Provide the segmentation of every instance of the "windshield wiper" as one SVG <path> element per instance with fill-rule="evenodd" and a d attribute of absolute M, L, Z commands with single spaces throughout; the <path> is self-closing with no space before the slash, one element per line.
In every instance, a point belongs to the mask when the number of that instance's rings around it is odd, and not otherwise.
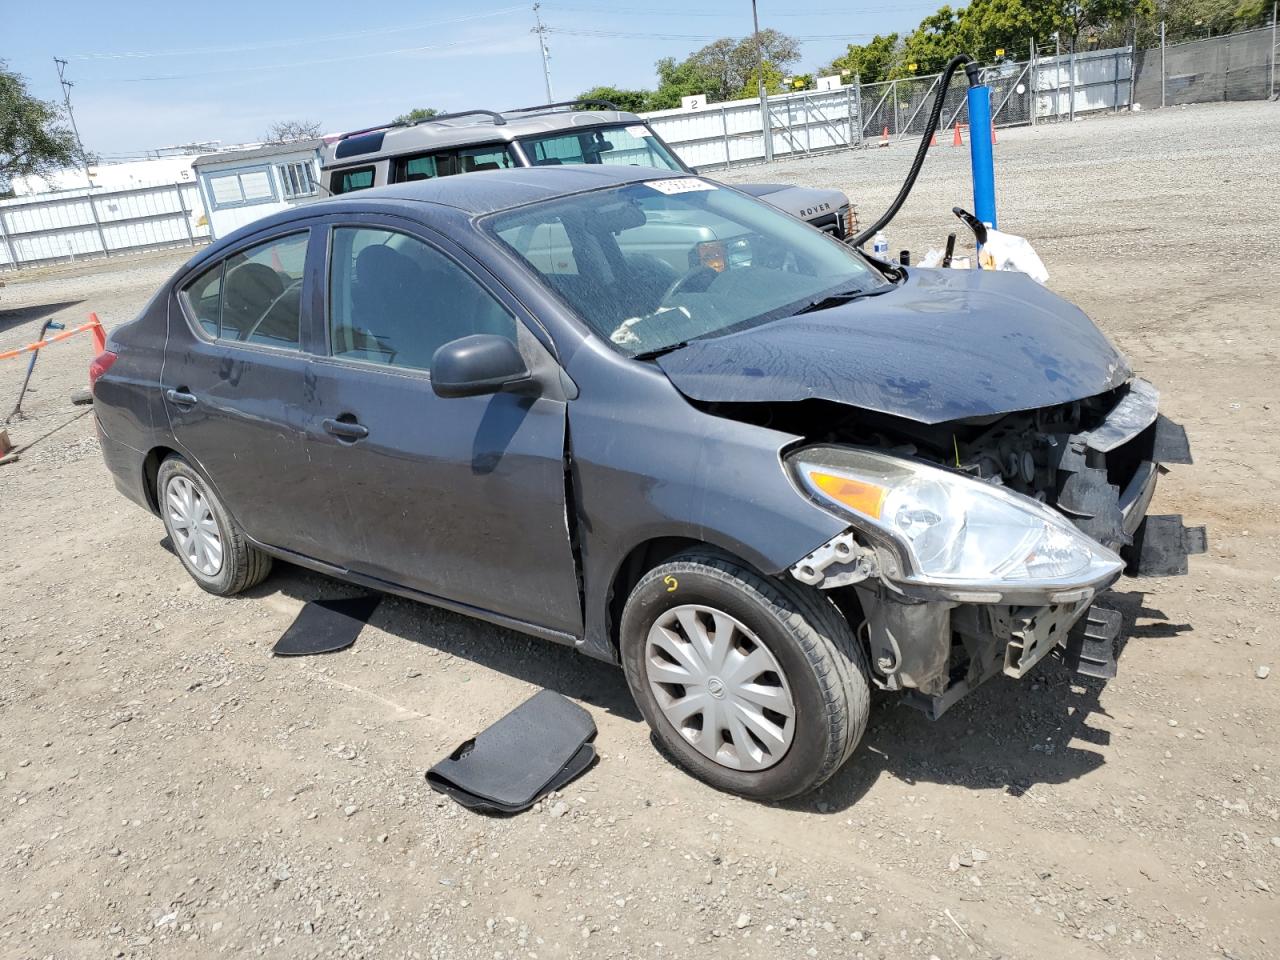
<path fill-rule="evenodd" d="M 887 292 L 887 289 L 874 289 L 870 290 L 853 290 L 828 295 L 812 302 L 798 310 L 793 315 L 795 316 L 832 308 L 866 297 L 875 296 Z"/>
<path fill-rule="evenodd" d="M 656 348 L 636 354 L 632 355 L 631 359 L 636 360 L 648 360 L 656 358 L 681 348 L 688 345 L 688 341 L 681 341 L 661 347 Z"/>

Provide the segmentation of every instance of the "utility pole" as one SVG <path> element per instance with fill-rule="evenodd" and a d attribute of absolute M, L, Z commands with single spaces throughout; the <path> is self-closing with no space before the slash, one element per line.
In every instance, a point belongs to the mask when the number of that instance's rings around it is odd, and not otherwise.
<path fill-rule="evenodd" d="M 540 19 L 540 2 L 533 2 L 533 10 L 535 17 L 535 26 L 532 31 L 537 35 L 542 59 L 546 96 L 548 104 L 554 102 L 549 66 L 550 56 L 546 38 L 547 28 Z"/>
<path fill-rule="evenodd" d="M 55 57 L 54 59 L 64 97 L 64 102 L 77 146 L 77 152 L 83 166 L 88 186 L 93 187 L 92 179 L 89 174 L 87 158 L 78 131 L 73 112 L 70 93 L 74 83 L 65 79 L 65 69 L 69 63 L 65 60 Z"/>
<path fill-rule="evenodd" d="M 768 101 L 764 75 L 764 65 L 763 50 L 760 38 L 760 34 L 756 0 L 752 0 L 752 6 L 754 33 L 754 39 L 757 51 L 758 67 L 758 92 L 760 105 L 765 162 L 773 161 L 773 149 L 771 125 Z"/>
<path fill-rule="evenodd" d="M 1163 19 L 1160 25 L 1160 40 L 1161 86 L 1161 108 L 1167 106 L 1166 87 L 1166 25 Z"/>

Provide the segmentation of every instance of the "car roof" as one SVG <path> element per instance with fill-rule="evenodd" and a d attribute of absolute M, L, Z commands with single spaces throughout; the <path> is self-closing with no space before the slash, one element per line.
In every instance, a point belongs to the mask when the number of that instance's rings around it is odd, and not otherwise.
<path fill-rule="evenodd" d="M 548 199 L 638 182 L 691 176 L 683 172 L 627 165 L 595 164 L 505 169 L 483 171 L 359 190 L 330 199 L 301 204 L 254 221 L 217 240 L 190 261 L 189 265 L 205 262 L 250 235 L 322 215 L 364 212 L 405 214 L 418 204 L 429 204 L 450 209 L 465 216 L 478 216 Z"/>
<path fill-rule="evenodd" d="M 335 203 L 362 197 L 435 203 L 453 207 L 472 215 L 481 215 L 546 199 L 622 184 L 687 175 L 680 171 L 667 171 L 649 167 L 615 164 L 577 164 L 546 167 L 523 167 L 475 172 L 433 179 L 401 183 L 344 194 Z"/>
<path fill-rule="evenodd" d="M 372 163 L 390 157 L 441 148 L 508 142 L 524 137 L 608 125 L 645 123 L 634 113 L 611 110 L 592 111 L 548 109 L 544 111 L 514 111 L 503 113 L 477 111 L 398 126 L 392 125 L 346 136 L 322 147 L 322 168 L 327 169 Z"/>

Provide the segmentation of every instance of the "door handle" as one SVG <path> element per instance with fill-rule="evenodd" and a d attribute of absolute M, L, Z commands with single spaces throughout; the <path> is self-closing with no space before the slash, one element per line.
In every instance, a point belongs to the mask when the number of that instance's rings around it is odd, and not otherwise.
<path fill-rule="evenodd" d="M 184 389 L 168 389 L 165 394 L 168 400 L 178 406 L 183 407 L 189 407 L 198 404 L 198 398 Z"/>
<path fill-rule="evenodd" d="M 358 423 L 332 419 L 325 419 L 322 424 L 325 431 L 341 440 L 353 442 L 365 438 L 368 434 L 368 428 Z"/>

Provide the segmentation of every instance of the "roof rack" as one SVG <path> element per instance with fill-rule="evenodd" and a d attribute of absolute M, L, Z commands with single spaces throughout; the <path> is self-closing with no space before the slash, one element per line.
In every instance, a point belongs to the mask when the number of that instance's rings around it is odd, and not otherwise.
<path fill-rule="evenodd" d="M 598 106 L 615 111 L 621 109 L 615 104 L 606 100 L 594 98 L 583 98 L 572 100 L 549 103 L 503 111 L 508 114 L 535 112 L 560 107 L 586 105 Z"/>
<path fill-rule="evenodd" d="M 482 115 L 489 117 L 495 125 L 506 125 L 506 120 L 500 113 L 493 111 L 480 109 L 440 114 L 429 117 L 411 121 L 396 121 L 348 132 L 339 137 L 339 141 L 379 131 L 397 128 L 406 128 L 426 123 L 435 123 L 469 116 Z"/>

